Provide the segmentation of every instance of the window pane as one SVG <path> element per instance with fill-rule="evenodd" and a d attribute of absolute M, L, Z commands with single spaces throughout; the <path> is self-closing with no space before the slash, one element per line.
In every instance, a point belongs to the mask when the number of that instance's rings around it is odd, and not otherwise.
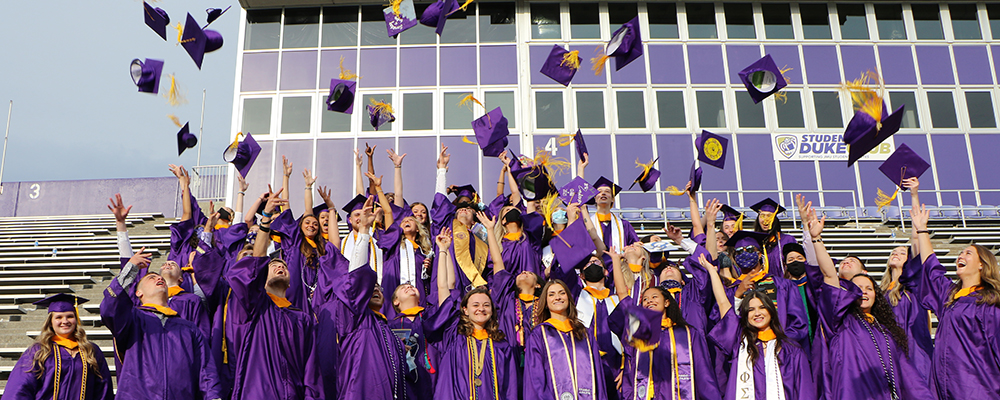
<path fill-rule="evenodd" d="M 967 107 L 969 111 L 970 125 L 973 128 L 996 128 L 996 122 L 993 109 L 994 109 L 992 99 L 989 92 L 965 92 Z"/>
<path fill-rule="evenodd" d="M 747 3 L 725 3 L 724 7 L 726 22 L 727 36 L 732 39 L 739 38 L 748 39 L 752 39 L 756 38 L 754 27 L 753 8 L 751 4 Z"/>
<path fill-rule="evenodd" d="M 801 93 L 794 91 L 788 91 L 784 93 L 785 95 L 785 101 L 775 100 L 776 111 L 778 123 L 778 127 L 783 128 L 805 128 L 801 102 Z"/>
<path fill-rule="evenodd" d="M 696 95 L 699 123 L 700 127 L 705 128 L 717 128 L 726 126 L 724 105 L 722 92 L 716 91 L 698 91 Z"/>
<path fill-rule="evenodd" d="M 736 91 L 736 101 L 738 120 L 739 126 L 745 128 L 761 128 L 765 127 L 763 111 L 763 105 L 754 103 L 748 92 L 744 91 Z"/>
<path fill-rule="evenodd" d="M 515 7 L 514 3 L 479 3 L 479 29 L 481 42 L 514 42 L 516 37 L 515 34 Z"/>
<path fill-rule="evenodd" d="M 434 27 L 427 26 L 422 24 L 418 24 L 399 34 L 400 42 L 402 44 L 437 44 L 437 35 Z M 423 15 L 422 14 L 429 4 L 425 3 L 414 4 L 416 16 Z"/>
<path fill-rule="evenodd" d="M 718 36 L 715 24 L 715 5 L 712 3 L 685 3 L 689 33 L 690 38 L 717 38 Z"/>
<path fill-rule="evenodd" d="M 604 99 L 603 92 L 576 92 L 576 104 L 578 124 L 578 128 L 605 128 L 604 107 Z"/>
<path fill-rule="evenodd" d="M 940 9 L 938 4 L 912 4 L 911 7 L 913 15 L 915 28 L 917 39 L 926 40 L 939 40 L 944 38 L 940 17 Z"/>
<path fill-rule="evenodd" d="M 403 126 L 403 130 L 429 130 L 433 129 L 433 93 L 407 93 L 403 95 L 403 110 L 404 114 L 402 118 Z"/>
<path fill-rule="evenodd" d="M 557 39 L 561 38 L 560 21 L 560 8 L 559 4 L 543 3 L 541 4 L 530 4 L 532 35 L 532 39 Z"/>
<path fill-rule="evenodd" d="M 272 98 L 258 98 L 256 99 L 245 99 L 243 105 L 242 132 L 254 134 L 270 134 L 270 123 Z"/>
<path fill-rule="evenodd" d="M 843 127 L 843 120 L 840 101 L 836 92 L 814 92 L 813 97 L 815 108 L 816 119 L 818 128 L 839 128 Z"/>
<path fill-rule="evenodd" d="M 832 39 L 829 21 L 829 12 L 827 4 L 800 4 L 799 7 L 803 28 L 803 34 L 805 39 Z"/>
<path fill-rule="evenodd" d="M 392 103 L 392 94 L 368 94 L 363 96 L 360 111 L 364 114 L 361 118 L 362 131 L 375 131 L 370 122 L 367 110 L 367 106 L 372 104 L 372 100 L 385 102 L 391 105 Z M 387 122 L 378 129 L 381 131 L 392 131 L 392 123 Z M 356 107 L 357 110 L 360 107 Z"/>
<path fill-rule="evenodd" d="M 458 9 L 447 17 L 446 25 L 447 29 L 443 30 L 441 36 L 441 43 L 476 43 L 476 28 L 475 23 L 474 8 L 470 8 L 468 12 Z"/>
<path fill-rule="evenodd" d="M 660 128 L 686 128 L 686 123 L 684 104 L 684 99 L 683 92 L 677 91 L 658 91 L 656 94 L 658 113 L 658 122 Z"/>
<path fill-rule="evenodd" d="M 902 8 L 900 4 L 877 4 L 874 6 L 880 40 L 904 40 L 907 38 L 902 15 Z"/>
<path fill-rule="evenodd" d="M 284 97 L 282 101 L 281 133 L 310 133 L 310 121 L 311 97 Z"/>
<path fill-rule="evenodd" d="M 444 115 L 445 129 L 471 129 L 471 122 L 474 120 L 472 108 L 467 105 L 459 105 L 462 99 L 471 93 L 466 92 L 462 93 L 444 93 Z"/>
<path fill-rule="evenodd" d="M 368 45 L 396 45 L 396 39 L 388 36 L 384 18 L 383 7 L 376 5 L 367 5 L 361 7 L 362 20 L 361 25 L 361 43 L 363 46 Z"/>
<path fill-rule="evenodd" d="M 619 128 L 645 128 L 645 109 L 643 93 L 638 91 L 621 91 L 617 93 L 617 108 L 618 124 Z"/>
<path fill-rule="evenodd" d="M 955 37 L 955 39 L 981 39 L 981 33 L 977 18 L 977 8 L 976 4 L 949 4 L 949 8 Z"/>
<path fill-rule="evenodd" d="M 537 120 L 537 127 L 541 129 L 552 128 L 564 128 L 564 120 L 562 92 L 536 92 L 535 97 L 535 113 Z"/>
<path fill-rule="evenodd" d="M 264 49 L 271 49 L 279 47 L 281 10 L 254 10 L 252 11 L 247 11 L 247 21 L 245 37 L 245 50 Z"/>
<path fill-rule="evenodd" d="M 648 21 L 649 23 L 649 38 L 659 38 L 674 39 L 679 37 L 678 33 L 676 7 L 674 4 L 666 3 L 646 3 Z"/>
<path fill-rule="evenodd" d="M 621 25 L 635 18 L 638 13 L 638 6 L 634 3 L 614 3 L 609 5 L 608 9 L 609 19 L 609 23 L 613 32 L 615 30 Z"/>
<path fill-rule="evenodd" d="M 927 95 L 931 118 L 931 122 L 934 128 L 957 128 L 958 126 L 953 96 L 951 92 L 928 92 Z"/>
<path fill-rule="evenodd" d="M 914 92 L 890 92 L 891 109 L 894 110 L 900 106 L 905 104 L 902 120 L 901 128 L 919 128 L 919 114 L 917 108 L 917 104 Z"/>
<path fill-rule="evenodd" d="M 322 46 L 326 47 L 341 46 L 357 46 L 358 26 L 358 6 L 346 6 L 344 7 L 323 7 L 323 29 Z"/>
<path fill-rule="evenodd" d="M 505 117 L 508 121 L 508 128 L 512 129 L 516 128 L 516 113 L 514 92 L 510 91 L 506 91 L 502 92 L 485 92 L 485 96 L 484 100 L 487 110 L 492 110 L 497 107 L 500 107 Z"/>
<path fill-rule="evenodd" d="M 991 29 L 993 39 L 997 39 L 1000 38 L 1000 4 L 986 4 L 986 8 Z"/>
<path fill-rule="evenodd" d="M 768 39 L 793 39 L 794 37 L 791 20 L 791 15 L 790 6 L 786 3 L 767 3 L 761 5 L 764 22 L 765 34 Z"/>
<path fill-rule="evenodd" d="M 319 32 L 319 8 L 307 8 L 303 9 L 285 9 L 285 21 L 282 48 L 290 48 L 317 47 Z"/>
<path fill-rule="evenodd" d="M 324 105 L 321 117 L 321 132 L 351 132 L 351 120 L 352 114 L 330 111 L 326 110 L 325 106 L 328 96 L 324 96 Z"/>
<path fill-rule="evenodd" d="M 865 8 L 865 4 L 837 4 L 837 10 L 839 19 L 841 34 L 843 39 L 869 39 Z"/>
<path fill-rule="evenodd" d="M 588 38 L 600 38 L 600 27 L 598 3 L 570 3 L 571 37 L 575 39 Z"/>

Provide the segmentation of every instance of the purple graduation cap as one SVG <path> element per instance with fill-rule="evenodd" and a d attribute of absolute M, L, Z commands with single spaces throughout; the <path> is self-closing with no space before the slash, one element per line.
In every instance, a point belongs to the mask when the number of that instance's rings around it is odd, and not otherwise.
<path fill-rule="evenodd" d="M 186 22 L 182 33 L 181 44 L 200 70 L 204 54 L 221 48 L 223 44 L 223 36 L 218 32 L 201 28 L 192 16 L 188 12 Z"/>
<path fill-rule="evenodd" d="M 728 205 L 724 204 L 721 207 L 721 212 L 724 214 L 723 221 L 738 221 L 743 218 L 743 213 L 736 210 Z"/>
<path fill-rule="evenodd" d="M 905 144 L 900 144 L 893 153 L 893 154 L 880 165 L 879 170 L 896 185 L 905 190 L 907 189 L 902 186 L 902 182 L 906 179 L 913 177 L 919 178 L 930 166 L 927 162 Z"/>
<path fill-rule="evenodd" d="M 148 26 L 162 38 L 166 41 L 166 28 L 170 21 L 168 14 L 162 9 L 158 7 L 152 7 L 151 5 L 144 1 L 143 5 L 144 11 L 144 20 L 146 25 Z"/>
<path fill-rule="evenodd" d="M 848 166 L 850 166 L 899 130 L 902 122 L 902 118 L 905 105 L 902 105 L 889 115 L 885 114 L 886 107 L 883 101 L 881 127 L 871 115 L 862 111 L 857 111 L 845 130 L 844 139 L 845 143 L 849 144 L 849 153 Z"/>
<path fill-rule="evenodd" d="M 351 213 L 356 210 L 360 209 L 363 207 L 367 200 L 365 196 L 358 194 L 341 209 L 346 212 L 349 219 Z"/>
<path fill-rule="evenodd" d="M 420 23 L 427 26 L 434 27 L 437 34 L 440 35 L 444 28 L 447 17 L 452 13 L 459 8 L 457 0 L 439 0 L 426 8 L 420 17 Z"/>
<path fill-rule="evenodd" d="M 696 139 L 695 144 L 698 151 L 698 160 L 721 169 L 724 169 L 727 151 L 728 151 L 728 139 L 703 129 L 702 135 Z"/>
<path fill-rule="evenodd" d="M 758 232 L 747 230 L 737 230 L 724 245 L 728 248 L 739 248 L 747 246 L 753 246 L 759 248 L 761 247 L 761 243 L 764 241 L 768 234 L 763 232 Z"/>
<path fill-rule="evenodd" d="M 616 196 L 617 194 L 621 192 L 622 188 L 609 179 L 608 179 L 603 176 L 600 176 L 593 186 L 596 189 L 606 186 L 612 189 L 612 195 Z"/>
<path fill-rule="evenodd" d="M 615 58 L 615 63 L 616 71 L 621 69 L 639 57 L 643 54 L 641 39 L 640 26 L 638 16 L 622 25 L 618 30 L 613 33 L 606 49 L 606 54 Z"/>
<path fill-rule="evenodd" d="M 655 187 L 655 184 L 661 174 L 661 172 L 651 166 L 659 159 L 657 158 L 644 167 L 643 172 L 637 177 L 629 188 L 630 191 L 638 182 L 643 192 L 647 192 Z"/>
<path fill-rule="evenodd" d="M 136 58 L 131 62 L 130 71 L 132 78 L 139 92 L 143 92 L 157 94 L 160 80 L 164 63 L 162 60 L 149 59 L 148 58 L 143 62 Z"/>
<path fill-rule="evenodd" d="M 350 114 L 353 112 L 354 98 L 357 82 L 349 80 L 331 79 L 330 86 L 330 92 L 326 101 L 328 110 Z"/>
<path fill-rule="evenodd" d="M 88 302 L 88 299 L 69 294 L 61 293 L 56 294 L 34 302 L 33 304 L 40 307 L 47 307 L 49 313 L 56 312 L 60 312 L 77 311 L 77 306 Z"/>
<path fill-rule="evenodd" d="M 227 11 L 232 7 L 230 6 L 225 9 L 214 8 L 210 8 L 206 9 L 207 17 L 207 22 L 206 26 L 212 23 L 220 17 Z"/>
<path fill-rule="evenodd" d="M 589 203 L 597 194 L 597 190 L 593 187 L 584 179 L 580 177 L 577 177 L 559 189 L 559 198 L 566 204 L 574 203 L 583 204 Z"/>
<path fill-rule="evenodd" d="M 765 212 L 771 212 L 777 214 L 783 213 L 786 209 L 779 204 L 771 198 L 767 198 L 749 207 L 753 210 L 758 213 Z"/>
<path fill-rule="evenodd" d="M 185 125 L 177 132 L 177 136 L 178 156 L 180 156 L 187 148 L 192 148 L 196 145 L 198 141 L 197 137 L 189 132 L 189 124 L 185 122 Z"/>
<path fill-rule="evenodd" d="M 366 105 L 369 115 L 370 125 L 377 131 L 383 124 L 394 122 L 395 118 L 392 112 L 391 106 L 387 103 L 379 102 L 375 102 L 375 105 Z"/>
<path fill-rule="evenodd" d="M 496 157 L 503 152 L 509 142 L 508 136 L 509 132 L 507 119 L 503 115 L 501 109 L 497 107 L 471 123 L 473 129 L 478 143 L 483 152 L 483 155 L 487 157 Z"/>
<path fill-rule="evenodd" d="M 260 152 L 261 148 L 252 137 L 250 133 L 246 133 L 243 142 L 233 142 L 224 152 L 223 157 L 226 162 L 231 162 L 245 179 L 246 176 Z"/>
<path fill-rule="evenodd" d="M 471 185 L 464 185 L 462 186 L 457 186 L 453 188 L 452 192 L 456 194 L 456 198 L 467 197 L 474 201 L 478 198 L 476 189 Z"/>
<path fill-rule="evenodd" d="M 574 135 L 574 139 L 578 159 L 583 160 L 583 154 L 586 153 L 589 155 L 585 141 L 581 130 L 578 129 L 577 133 Z"/>
<path fill-rule="evenodd" d="M 696 193 L 700 189 L 700 185 L 702 180 L 702 168 L 698 167 L 693 163 L 691 169 L 689 177 L 691 184 L 690 193 Z"/>
<path fill-rule="evenodd" d="M 418 21 L 414 7 L 413 0 L 402 0 L 395 6 L 386 7 L 383 10 L 388 36 L 393 37 L 404 31 L 417 25 Z"/>
<path fill-rule="evenodd" d="M 756 104 L 787 86 L 787 82 L 769 54 L 756 61 L 738 73 L 740 78 L 754 102 Z"/>
<path fill-rule="evenodd" d="M 627 335 L 628 341 L 639 341 L 648 347 L 659 343 L 662 330 L 663 313 L 637 305 L 634 301 L 624 304 L 626 312 L 628 316 Z"/>
<path fill-rule="evenodd" d="M 556 191 L 546 172 L 545 167 L 540 165 L 536 165 L 529 168 L 524 168 L 514 175 L 520 192 L 523 198 L 530 201 L 545 198 L 550 193 Z"/>
<path fill-rule="evenodd" d="M 588 232 L 584 221 L 578 220 L 570 224 L 562 231 L 552 237 L 549 243 L 552 248 L 553 255 L 560 265 L 566 266 L 579 267 L 585 262 L 590 259 L 591 254 L 597 250 Z"/>
<path fill-rule="evenodd" d="M 570 52 L 558 44 L 554 44 L 552 49 L 541 68 L 540 72 L 566 87 L 575 75 L 580 65 L 580 61 L 578 51 Z"/>

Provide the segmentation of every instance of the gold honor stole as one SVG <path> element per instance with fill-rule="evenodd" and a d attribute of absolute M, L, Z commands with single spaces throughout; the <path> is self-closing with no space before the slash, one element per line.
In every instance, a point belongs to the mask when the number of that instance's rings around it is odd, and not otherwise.
<path fill-rule="evenodd" d="M 473 288 L 488 284 L 482 276 L 482 272 L 485 268 L 488 251 L 487 244 L 474 235 L 471 234 L 469 228 L 463 223 L 455 219 L 452 224 L 454 240 L 453 240 L 454 256 L 459 267 L 472 284 Z M 475 242 L 475 255 L 470 251 L 469 244 L 474 240 Z"/>

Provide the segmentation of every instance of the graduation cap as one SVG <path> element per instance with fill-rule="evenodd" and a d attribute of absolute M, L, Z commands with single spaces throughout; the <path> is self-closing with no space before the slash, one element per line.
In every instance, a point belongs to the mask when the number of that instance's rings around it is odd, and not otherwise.
<path fill-rule="evenodd" d="M 245 178 L 261 150 L 261 148 L 249 133 L 243 134 L 242 132 L 237 134 L 237 138 L 233 143 L 228 146 L 223 155 L 224 160 L 233 164 L 243 177 Z M 239 139 L 239 135 L 245 135 L 244 141 L 240 142 Z"/>
<path fill-rule="evenodd" d="M 698 151 L 698 160 L 721 169 L 724 169 L 726 157 L 728 150 L 728 139 L 703 129 L 701 136 L 695 140 L 695 144 Z"/>
<path fill-rule="evenodd" d="M 522 170 L 515 177 L 520 192 L 523 198 L 529 201 L 545 198 L 555 190 L 547 173 L 544 166 L 540 165 L 536 165 Z"/>
<path fill-rule="evenodd" d="M 361 209 L 367 201 L 367 197 L 359 194 L 357 195 L 346 204 L 341 209 L 346 212 L 349 218 L 351 213 L 355 210 Z"/>
<path fill-rule="evenodd" d="M 738 73 L 740 78 L 754 102 L 756 104 L 772 94 L 776 93 L 788 85 L 787 79 L 783 77 L 782 71 L 778 69 L 770 55 L 768 54 L 756 61 Z"/>
<path fill-rule="evenodd" d="M 728 221 L 736 221 L 735 231 L 742 230 L 742 224 L 744 216 L 742 212 L 736 210 L 728 205 L 724 204 L 721 207 L 721 211 L 723 214 L 723 222 Z"/>
<path fill-rule="evenodd" d="M 770 212 L 775 214 L 779 214 L 787 210 L 771 198 L 767 198 L 755 204 L 750 207 L 750 208 L 758 213 L 765 212 Z"/>
<path fill-rule="evenodd" d="M 559 198 L 566 204 L 576 203 L 581 204 L 589 203 L 597 194 L 597 190 L 593 187 L 584 179 L 580 177 L 577 177 L 559 189 Z"/>
<path fill-rule="evenodd" d="M 568 51 L 560 45 L 555 44 L 549 54 L 542 66 L 540 72 L 566 87 L 575 75 L 580 66 L 579 50 Z"/>
<path fill-rule="evenodd" d="M 806 254 L 802 245 L 796 242 L 793 242 L 782 245 L 782 260 L 787 259 L 788 254 L 792 252 L 796 252 L 804 256 Z"/>
<path fill-rule="evenodd" d="M 180 43 L 188 53 L 199 69 L 201 69 L 204 54 L 221 48 L 223 44 L 223 37 L 218 31 L 204 29 L 200 27 L 193 17 L 188 13 L 185 25 L 181 31 Z"/>
<path fill-rule="evenodd" d="M 574 268 L 578 267 L 586 261 L 597 250 L 588 232 L 584 221 L 578 220 L 570 224 L 559 233 L 553 236 L 549 243 L 551 245 L 554 257 L 563 266 L 571 266 Z"/>
<path fill-rule="evenodd" d="M 639 21 L 638 16 L 622 25 L 618 30 L 613 33 L 611 39 L 607 45 L 605 51 L 605 55 L 591 59 L 592 63 L 592 69 L 598 76 L 603 70 L 605 61 L 611 57 L 615 57 L 615 63 L 616 71 L 620 70 L 643 54 Z"/>
<path fill-rule="evenodd" d="M 640 163 L 636 161 L 637 166 L 643 169 L 643 172 L 637 177 L 629 188 L 630 191 L 638 182 L 643 192 L 647 192 L 655 187 L 655 184 L 661 174 L 661 172 L 651 166 L 659 159 L 657 158 L 646 164 Z"/>
<path fill-rule="evenodd" d="M 328 209 L 325 203 L 321 203 L 321 204 L 313 207 L 313 215 L 317 217 L 323 212 L 328 212 L 335 216 L 335 221 L 339 222 L 341 219 L 339 214 L 336 210 L 332 210 Z"/>
<path fill-rule="evenodd" d="M 663 313 L 640 306 L 633 301 L 625 305 L 625 310 L 628 316 L 627 335 L 627 339 L 632 346 L 641 351 L 649 351 L 650 348 L 654 348 L 659 344 L 662 327 Z"/>
<path fill-rule="evenodd" d="M 88 302 L 88 299 L 69 294 L 59 293 L 34 302 L 33 304 L 40 307 L 47 307 L 49 313 L 58 312 L 77 311 L 77 306 Z"/>
<path fill-rule="evenodd" d="M 642 245 L 650 254 L 665 253 L 676 250 L 679 248 L 669 243 L 669 241 L 663 240 L 659 240 L 661 241 L 649 242 Z"/>
<path fill-rule="evenodd" d="M 879 210 L 892 202 L 896 197 L 900 190 L 907 190 L 903 185 L 903 181 L 909 178 L 916 177 L 918 178 L 931 166 L 904 143 L 899 145 L 890 157 L 888 158 L 880 165 L 879 170 L 897 186 L 893 194 L 889 197 L 879 188 L 877 192 L 877 197 L 875 201 L 879 208 Z"/>
<path fill-rule="evenodd" d="M 185 123 L 183 127 L 177 132 L 177 140 L 178 156 L 180 156 L 185 150 L 189 148 L 193 148 L 198 142 L 197 137 L 189 132 L 189 123 Z"/>
<path fill-rule="evenodd" d="M 417 25 L 418 21 L 414 7 L 413 0 L 403 0 L 399 1 L 390 1 L 391 5 L 383 9 L 384 17 L 387 29 L 387 33 L 389 37 L 394 37 L 404 31 Z"/>
<path fill-rule="evenodd" d="M 373 99 L 370 99 L 371 105 L 366 105 L 369 115 L 370 125 L 377 131 L 381 125 L 395 121 L 391 104 L 381 101 L 377 101 Z"/>
<path fill-rule="evenodd" d="M 162 60 L 149 59 L 147 58 L 145 62 L 135 59 L 131 62 L 130 71 L 132 78 L 139 92 L 143 92 L 157 94 L 164 63 Z"/>
<path fill-rule="evenodd" d="M 605 186 L 610 188 L 612 191 L 612 195 L 615 196 L 621 192 L 622 188 L 609 179 L 602 176 L 594 183 L 593 188 L 598 189 Z"/>
<path fill-rule="evenodd" d="M 876 73 L 869 71 L 856 80 L 842 84 L 843 89 L 850 93 L 853 105 L 857 110 L 846 128 L 843 139 L 849 146 L 849 152 L 848 165 L 850 166 L 893 134 L 900 128 L 902 121 L 902 115 L 905 105 L 902 105 L 890 114 L 886 114 L 887 107 L 879 92 L 874 87 L 881 86 L 881 79 Z"/>
<path fill-rule="evenodd" d="M 737 230 L 724 245 L 728 248 L 736 247 L 737 248 L 748 246 L 754 246 L 760 248 L 767 235 L 767 233 L 751 231 L 749 230 Z"/>
<path fill-rule="evenodd" d="M 471 199 L 476 202 L 478 198 L 476 189 L 471 185 L 464 185 L 462 186 L 458 186 L 453 188 L 452 192 L 456 194 L 456 198 L 467 197 Z"/>
<path fill-rule="evenodd" d="M 700 167 L 696 167 L 696 163 L 693 163 L 690 172 L 689 177 L 689 181 L 691 184 L 690 193 L 694 194 L 699 190 L 702 178 L 702 170 Z M 688 192 L 681 190 L 676 186 L 672 185 L 664 189 L 671 195 L 679 196 Z"/>
<path fill-rule="evenodd" d="M 206 9 L 207 17 L 207 22 L 206 26 L 210 24 L 216 20 L 227 11 L 232 7 L 230 6 L 225 9 L 214 8 L 210 8 Z"/>
<path fill-rule="evenodd" d="M 340 70 L 338 78 L 331 79 L 330 88 L 330 92 L 326 100 L 328 110 L 350 114 L 353 112 L 354 98 L 357 82 L 351 79 L 355 79 L 359 76 L 344 68 L 344 63 L 345 57 L 341 55 L 339 66 Z"/>
<path fill-rule="evenodd" d="M 447 17 L 459 8 L 459 6 L 456 0 L 439 0 L 426 8 L 420 17 L 420 23 L 427 26 L 434 27 L 437 34 L 440 35 L 444 28 Z"/>
<path fill-rule="evenodd" d="M 586 144 L 581 130 L 577 129 L 579 130 L 573 135 L 567 134 L 560 134 L 558 142 L 559 146 L 567 146 L 571 144 L 575 144 L 576 153 L 579 160 L 583 160 L 583 154 L 588 152 Z"/>
<path fill-rule="evenodd" d="M 168 14 L 162 9 L 158 7 L 152 7 L 151 5 L 144 1 L 143 5 L 144 11 L 144 20 L 146 25 L 148 26 L 162 38 L 166 41 L 166 28 L 170 21 Z"/>
<path fill-rule="evenodd" d="M 483 155 L 489 157 L 496 157 L 504 151 L 509 142 L 508 135 L 509 135 L 508 122 L 499 106 L 473 121 L 471 125 L 476 137 L 477 143 L 483 151 Z M 466 103 L 471 104 L 472 102 L 482 105 L 482 103 L 472 97 L 472 95 L 467 95 L 460 104 Z"/>

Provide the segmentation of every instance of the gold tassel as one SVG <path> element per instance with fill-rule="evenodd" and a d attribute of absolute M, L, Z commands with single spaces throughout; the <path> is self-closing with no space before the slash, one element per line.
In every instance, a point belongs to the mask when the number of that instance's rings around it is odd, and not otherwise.
<path fill-rule="evenodd" d="M 339 68 L 340 70 L 339 75 L 339 79 L 344 80 L 352 80 L 360 77 L 356 74 L 355 74 L 350 70 L 344 68 L 344 63 L 345 57 L 341 55 L 340 60 Z"/>
<path fill-rule="evenodd" d="M 182 104 L 186 104 L 187 100 L 180 91 L 179 87 L 176 82 L 175 75 L 171 74 L 170 77 L 171 82 L 169 92 L 163 96 L 168 99 L 168 103 L 172 106 L 178 106 Z"/>
<path fill-rule="evenodd" d="M 649 174 L 653 164 L 657 161 L 653 160 L 648 163 L 640 163 L 637 158 L 635 164 L 639 167 L 643 169 L 643 174 L 635 181 L 641 181 L 645 179 Z"/>
<path fill-rule="evenodd" d="M 899 192 L 898 186 L 896 190 L 891 196 L 888 196 L 883 192 L 881 188 L 877 188 L 877 196 L 875 200 L 875 203 L 878 207 L 879 212 L 886 206 L 890 204 L 897 196 Z"/>
<path fill-rule="evenodd" d="M 393 14 L 397 17 L 399 17 L 401 12 L 400 11 L 400 5 L 402 1 L 403 0 L 391 0 L 390 3 L 392 10 Z"/>
<path fill-rule="evenodd" d="M 784 90 L 780 90 L 774 94 L 775 101 L 780 101 L 784 104 L 788 103 L 787 102 L 787 96 Z M 795 68 L 785 66 L 781 69 L 779 71 L 786 83 L 786 85 L 791 83 L 791 79 L 787 77 L 783 74 Z"/>
<path fill-rule="evenodd" d="M 462 141 L 465 143 L 476 145 L 478 146 L 478 143 L 469 139 L 468 136 L 462 136 Z"/>
<path fill-rule="evenodd" d="M 391 114 L 395 114 L 393 110 L 390 103 L 386 103 L 382 101 L 377 101 L 374 99 L 370 99 L 370 102 L 374 109 L 375 113 L 379 114 L 386 113 Z"/>
<path fill-rule="evenodd" d="M 473 109 L 473 103 L 477 104 L 485 109 L 485 106 L 479 100 L 474 98 L 473 94 L 471 93 L 461 98 L 458 104 L 460 106 L 467 106 L 471 109 Z"/>
<path fill-rule="evenodd" d="M 642 352 L 649 352 L 654 350 L 658 347 L 659 343 L 653 344 L 647 344 L 644 340 L 636 339 L 631 340 L 631 344 L 637 351 Z"/>
<path fill-rule="evenodd" d="M 541 201 L 541 207 L 542 215 L 544 216 L 546 225 L 553 228 L 552 216 L 552 212 L 556 211 L 556 202 L 559 198 L 557 193 L 551 193 Z"/>
<path fill-rule="evenodd" d="M 177 38 L 178 44 L 195 41 L 196 40 L 195 38 L 183 39 L 183 29 L 184 29 L 183 25 L 179 22 L 173 27 L 178 31 Z"/>
<path fill-rule="evenodd" d="M 736 222 L 734 227 L 735 231 L 738 231 L 743 230 L 743 226 L 744 214 L 742 213 L 741 212 Z"/>
<path fill-rule="evenodd" d="M 665 189 L 668 193 L 669 194 L 674 196 L 678 196 L 686 194 L 687 192 L 683 190 L 681 190 L 676 186 L 670 185 L 672 186 L 669 186 Z"/>
<path fill-rule="evenodd" d="M 877 129 L 881 129 L 882 112 L 882 98 L 881 93 L 882 82 L 878 74 L 869 70 L 858 79 L 841 84 L 841 89 L 850 93 L 854 108 L 870 116 L 876 121 Z M 878 90 L 872 87 L 873 84 L 879 86 Z"/>
<path fill-rule="evenodd" d="M 533 160 L 533 165 L 538 166 L 543 166 L 546 170 L 550 177 L 556 174 L 568 174 L 571 166 L 565 158 L 552 156 L 550 152 L 537 148 L 535 157 Z"/>
<path fill-rule="evenodd" d="M 579 69 L 580 65 L 579 50 L 576 50 L 565 53 L 559 66 L 565 66 L 574 69 L 574 70 Z"/>
<path fill-rule="evenodd" d="M 605 66 L 605 62 L 611 57 L 606 55 L 604 51 L 603 47 L 597 47 L 598 56 L 591 58 L 592 69 L 595 73 L 595 76 L 600 75 L 603 71 Z"/>
<path fill-rule="evenodd" d="M 570 145 L 575 139 L 575 134 L 560 134 L 558 137 L 557 142 L 560 147 L 564 147 Z"/>
<path fill-rule="evenodd" d="M 177 127 L 181 127 L 183 126 L 180 121 L 178 117 L 176 115 L 170 114 L 168 116 Z"/>
<path fill-rule="evenodd" d="M 458 8 L 462 10 L 462 11 L 466 11 L 468 6 L 472 4 L 473 2 L 473 0 L 465 0 L 465 2 Z"/>

